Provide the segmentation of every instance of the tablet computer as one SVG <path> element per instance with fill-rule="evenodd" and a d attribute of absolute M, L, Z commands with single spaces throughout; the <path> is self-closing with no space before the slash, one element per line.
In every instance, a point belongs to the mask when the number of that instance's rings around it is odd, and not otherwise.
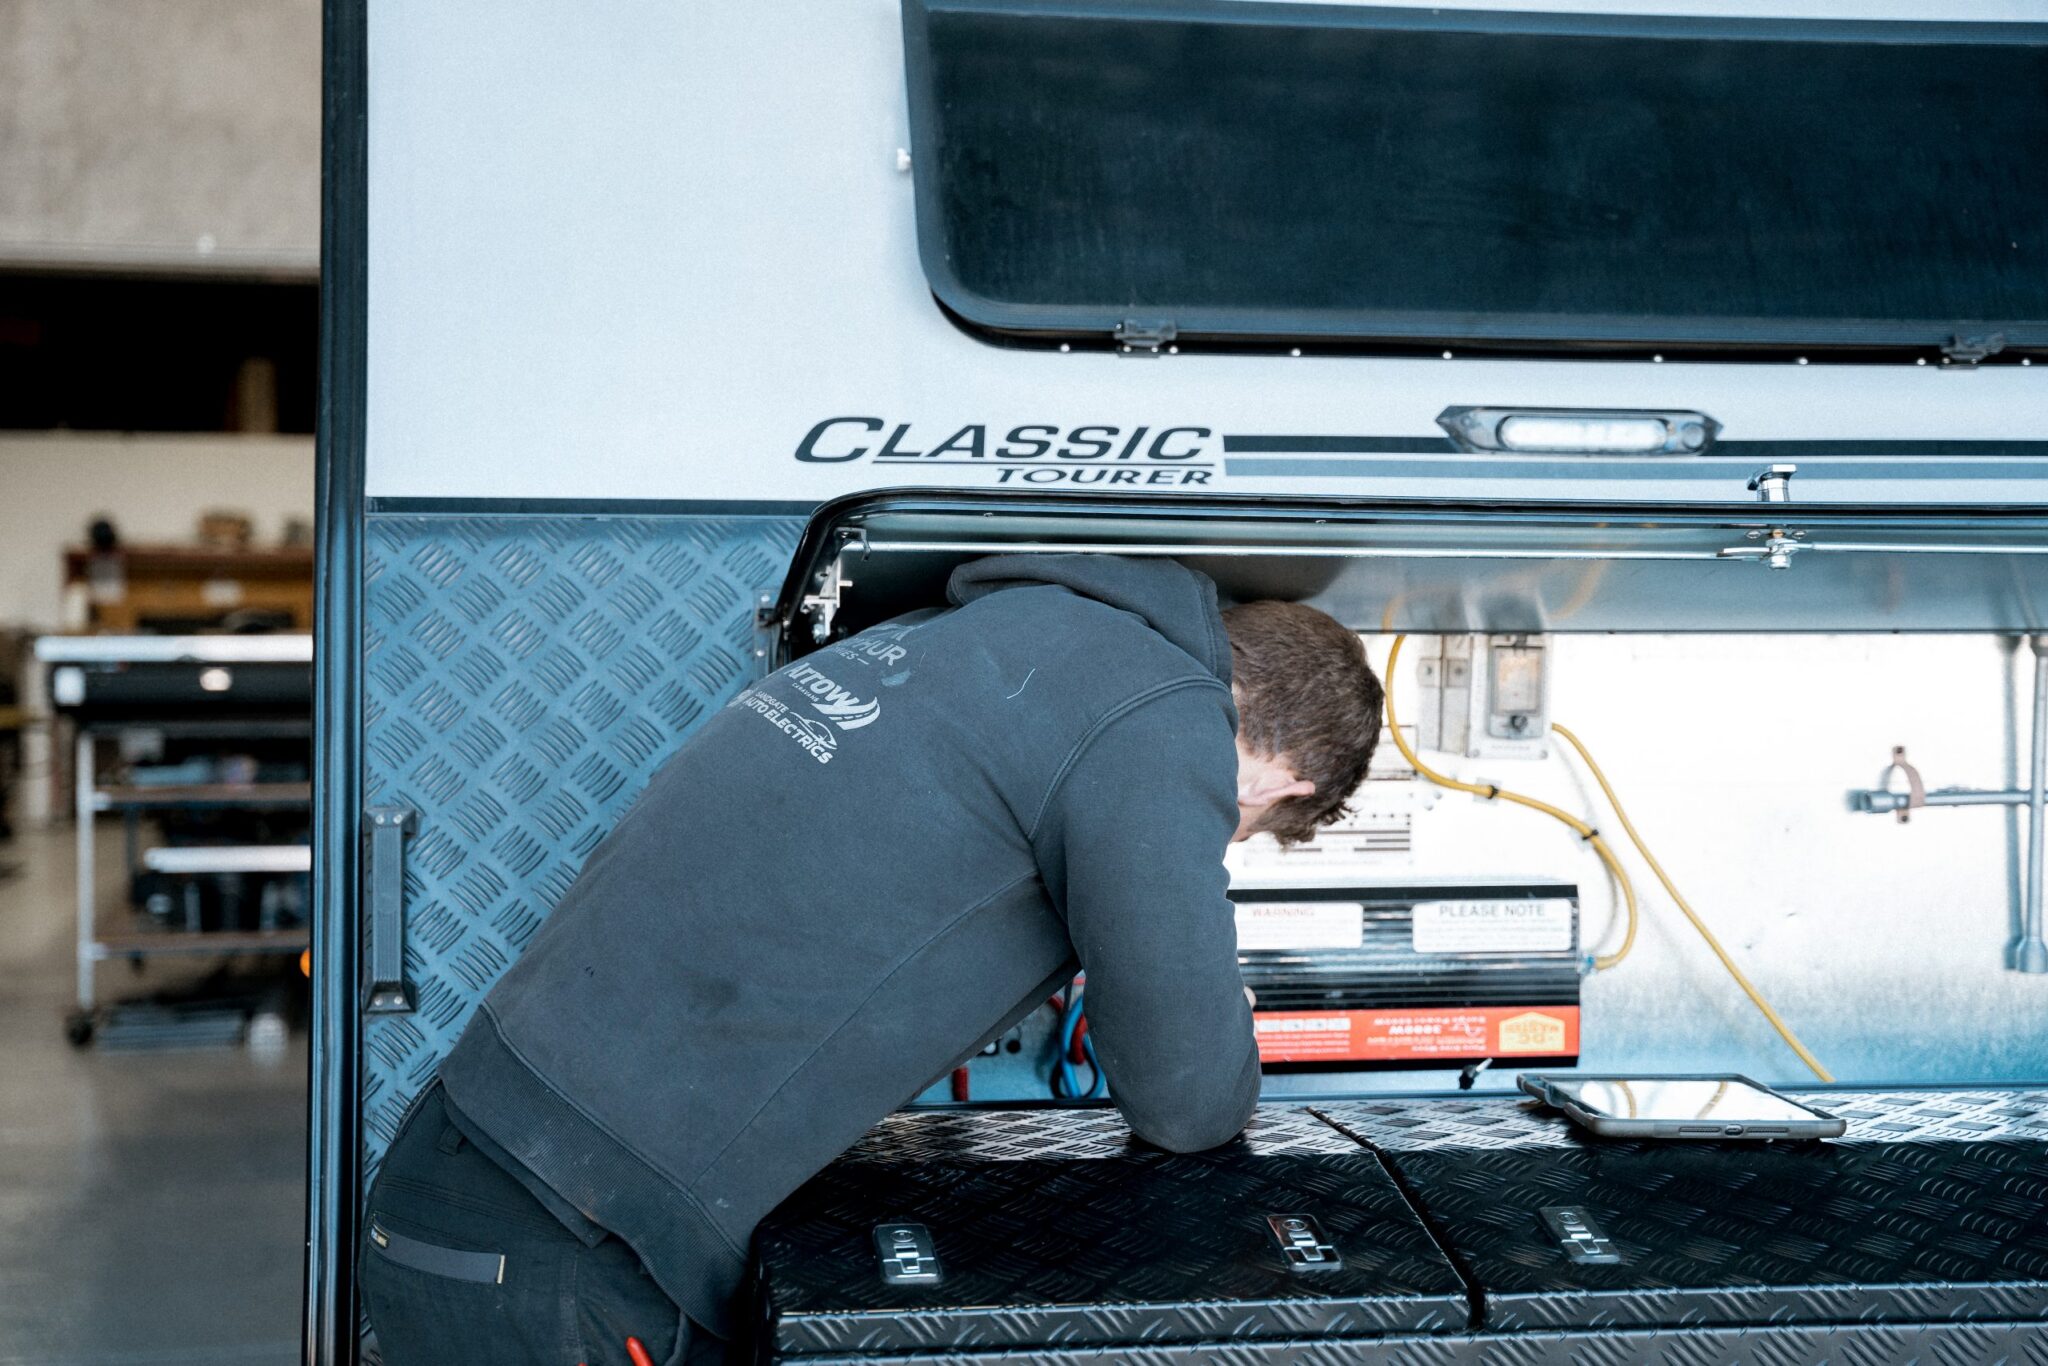
<path fill-rule="evenodd" d="M 1717 1140 L 1766 1140 L 1827 1138 L 1842 1135 L 1846 1122 L 1738 1075 L 1702 1076 L 1630 1076 L 1526 1073 L 1518 1079 L 1521 1090 L 1558 1109 L 1590 1132 L 1606 1137 Z"/>

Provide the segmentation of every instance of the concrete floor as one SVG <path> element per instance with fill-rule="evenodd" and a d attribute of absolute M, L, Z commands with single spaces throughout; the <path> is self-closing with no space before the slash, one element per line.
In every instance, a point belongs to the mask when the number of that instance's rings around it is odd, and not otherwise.
<path fill-rule="evenodd" d="M 0 848 L 0 865 L 20 864 L 17 875 L 0 879 L 0 1366 L 279 1366 L 298 1361 L 306 1070 L 304 1040 L 296 1034 L 283 1055 L 266 1061 L 241 1048 L 112 1054 L 68 1045 L 62 1027 L 74 993 L 72 844 L 69 832 L 27 833 Z M 123 962 L 100 965 L 101 999 L 156 990 L 193 974 L 194 964 L 157 959 L 139 978 Z M 119 866 L 117 830 L 103 829 L 102 869 Z"/>

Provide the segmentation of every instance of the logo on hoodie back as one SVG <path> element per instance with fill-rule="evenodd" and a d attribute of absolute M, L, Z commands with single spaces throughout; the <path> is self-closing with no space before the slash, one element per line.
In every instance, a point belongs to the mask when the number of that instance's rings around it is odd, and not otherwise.
<path fill-rule="evenodd" d="M 789 679 L 810 696 L 810 705 L 842 730 L 853 730 L 867 726 L 879 717 L 880 699 L 861 699 L 812 666 L 806 664 L 797 666 L 788 673 Z"/>
<path fill-rule="evenodd" d="M 838 732 L 865 728 L 880 717 L 880 700 L 861 698 L 809 664 L 799 664 L 778 677 L 796 688 L 798 701 L 787 701 L 771 692 L 756 688 L 743 691 L 729 704 L 757 714 L 784 733 L 820 764 L 829 763 L 840 745 Z M 797 703 L 807 704 L 816 716 L 802 714 Z"/>

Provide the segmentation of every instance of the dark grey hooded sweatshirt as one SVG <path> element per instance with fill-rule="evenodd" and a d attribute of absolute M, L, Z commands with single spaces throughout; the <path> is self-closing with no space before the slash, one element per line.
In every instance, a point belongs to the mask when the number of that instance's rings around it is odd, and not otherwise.
<path fill-rule="evenodd" d="M 619 1235 L 690 1318 L 724 1335 L 754 1224 L 873 1124 L 1039 1005 L 1079 966 L 1086 969 L 1089 1025 L 1116 1103 L 1137 1135 L 1172 1150 L 1197 1150 L 1230 1140 L 1251 1116 L 1260 1076 L 1221 859 L 1237 821 L 1229 647 L 1210 580 L 1173 562 L 1075 555 L 994 557 L 960 567 L 950 584 L 951 609 L 900 618 L 811 655 L 746 690 L 684 743 L 590 860 L 524 954 L 489 994 L 440 1073 L 459 1124 L 582 1236 Z"/>

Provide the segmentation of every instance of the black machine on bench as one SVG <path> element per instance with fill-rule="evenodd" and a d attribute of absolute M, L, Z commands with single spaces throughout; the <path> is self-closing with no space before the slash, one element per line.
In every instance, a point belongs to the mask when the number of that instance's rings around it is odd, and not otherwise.
<path fill-rule="evenodd" d="M 1176 1156 L 1135 1142 L 1108 1109 L 898 1114 L 788 1200 L 756 1234 L 754 1296 L 759 1360 L 813 1366 L 869 1361 L 1098 1363 L 1172 1360 L 1257 1363 L 1661 1360 L 1669 1354 L 1732 1362 L 2023 1362 L 2048 1349 L 2048 1093 L 2030 1091 L 1829 1093 L 1828 1108 L 1849 1124 L 1841 1141 L 1769 1145 L 1601 1140 L 1511 1098 L 1354 1101 L 1302 1109 L 1265 1106 L 1241 1141 L 1208 1153 Z M 919 1278 L 891 1277 L 892 1246 L 875 1237 L 915 1226 Z"/>

